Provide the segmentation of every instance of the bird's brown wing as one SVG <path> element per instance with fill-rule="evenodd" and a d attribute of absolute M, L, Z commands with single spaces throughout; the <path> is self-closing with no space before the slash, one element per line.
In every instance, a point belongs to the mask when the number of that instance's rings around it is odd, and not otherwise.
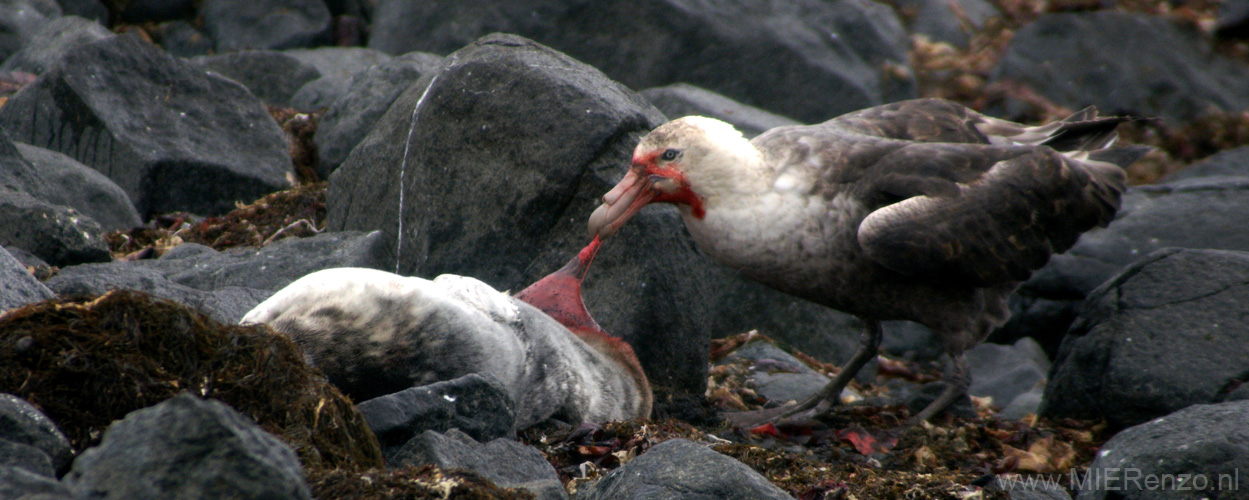
<path fill-rule="evenodd" d="M 863 135 L 907 141 L 990 144 L 990 138 L 977 127 L 985 117 L 959 104 L 941 99 L 915 99 L 877 106 L 841 115 L 824 124 Z"/>
<path fill-rule="evenodd" d="M 863 220 L 856 235 L 866 257 L 896 272 L 930 280 L 981 286 L 1026 279 L 1032 271 L 1044 265 L 1051 255 L 1069 249 L 1083 231 L 1109 223 L 1118 207 L 1125 180 L 1125 173 L 1113 164 L 1072 158 L 1047 147 L 1019 147 L 1005 148 L 983 145 L 910 143 L 856 169 L 862 177 L 855 183 L 856 196 L 875 209 Z"/>
<path fill-rule="evenodd" d="M 1030 126 L 986 116 L 953 102 L 940 99 L 915 99 L 877 106 L 839 116 L 821 125 L 869 136 L 917 142 L 934 142 L 1006 145 L 1046 145 L 1058 151 L 1090 151 L 1104 148 L 1115 142 L 1117 125 L 1129 119 L 1122 117 L 1099 117 L 1096 108 L 1089 107 L 1060 120 L 1037 126 Z"/>

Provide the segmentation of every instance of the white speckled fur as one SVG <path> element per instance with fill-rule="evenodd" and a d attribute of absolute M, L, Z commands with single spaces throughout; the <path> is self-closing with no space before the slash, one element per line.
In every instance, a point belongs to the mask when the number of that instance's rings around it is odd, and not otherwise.
<path fill-rule="evenodd" d="M 369 269 L 343 268 L 314 272 L 290 284 L 246 314 L 241 323 L 264 323 L 291 337 L 332 382 L 359 401 L 405 388 L 475 373 L 488 373 L 503 383 L 514 400 L 518 429 L 556 418 L 574 423 L 641 418 L 641 393 L 629 371 L 537 309 L 472 278 L 444 274 L 433 281 Z M 371 385 L 385 381 L 385 387 Z"/>

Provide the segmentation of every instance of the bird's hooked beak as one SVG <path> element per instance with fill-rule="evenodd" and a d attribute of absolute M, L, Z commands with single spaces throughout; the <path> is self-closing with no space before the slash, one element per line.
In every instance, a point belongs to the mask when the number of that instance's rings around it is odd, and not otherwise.
<path fill-rule="evenodd" d="M 611 236 L 643 207 L 652 202 L 659 201 L 677 201 L 669 198 L 684 187 L 681 175 L 678 171 L 672 171 L 648 166 L 644 163 L 635 163 L 620 182 L 601 198 L 603 202 L 590 216 L 588 226 L 590 236 L 606 239 Z"/>
<path fill-rule="evenodd" d="M 601 198 L 603 202 L 591 215 L 588 223 L 589 235 L 605 239 L 612 235 L 644 206 L 651 202 L 660 192 L 653 187 L 651 179 L 643 176 L 642 168 L 636 165 L 628 171 L 620 182 Z"/>

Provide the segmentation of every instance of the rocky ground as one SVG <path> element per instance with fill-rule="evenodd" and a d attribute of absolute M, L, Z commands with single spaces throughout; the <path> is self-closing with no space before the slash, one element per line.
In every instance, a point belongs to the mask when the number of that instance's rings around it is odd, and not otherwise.
<path fill-rule="evenodd" d="M 965 0 L 702 2 L 659 0 L 608 5 L 561 1 L 483 2 L 225 0 L 146 2 L 17 0 L 0 12 L 0 312 L 0 393 L 0 464 L 0 497 L 27 498 L 578 498 L 1244 498 L 1238 475 L 1249 466 L 1245 380 L 1249 380 L 1249 247 L 1242 216 L 1249 209 L 1249 9 L 1244 2 Z M 652 420 L 513 429 L 509 401 L 492 379 L 470 376 L 353 403 L 306 364 L 297 346 L 266 328 L 234 326 L 249 309 L 300 276 L 330 267 L 365 267 L 430 278 L 445 272 L 475 277 L 500 290 L 519 290 L 560 266 L 584 244 L 584 219 L 623 171 L 637 138 L 669 117 L 698 113 L 726 119 L 750 135 L 778 125 L 819 121 L 861 107 L 915 97 L 945 97 L 1002 118 L 1036 123 L 1086 107 L 1141 118 L 1124 126 L 1123 140 L 1157 148 L 1128 172 L 1133 182 L 1117 218 L 1038 271 L 1012 299 L 1013 319 L 973 352 L 974 395 L 929 426 L 899 426 L 939 383 L 940 353 L 926 331 L 914 324 L 888 324 L 884 354 L 857 380 L 835 417 L 781 426 L 735 425 L 722 414 L 765 408 L 812 393 L 852 351 L 859 327 L 853 319 L 743 281 L 698 254 L 672 210 L 646 209 L 598 257 L 585 285 L 586 302 L 600 325 L 631 343 L 657 391 Z"/>

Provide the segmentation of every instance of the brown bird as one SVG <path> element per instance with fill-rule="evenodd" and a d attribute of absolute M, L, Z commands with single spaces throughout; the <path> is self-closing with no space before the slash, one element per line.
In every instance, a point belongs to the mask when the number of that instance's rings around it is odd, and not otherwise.
<path fill-rule="evenodd" d="M 847 382 L 878 352 L 882 320 L 910 320 L 927 326 L 938 336 L 952 361 L 945 390 L 913 419 L 928 420 L 964 394 L 971 381 L 964 352 L 1009 318 L 1008 296 L 1052 255 L 1069 249 L 1083 232 L 1113 220 L 1125 183 L 1124 168 L 1148 148 L 1110 148 L 1117 138 L 1116 128 L 1125 118 L 1099 117 L 1092 107 L 1057 122 L 1031 127 L 982 115 L 947 100 L 925 99 L 893 103 L 850 113 L 817 125 L 776 127 L 749 141 L 730 125 L 706 117 L 686 117 L 666 123 L 644 137 L 635 150 L 630 169 L 589 218 L 590 234 L 606 239 L 647 203 L 675 203 L 700 250 L 742 275 L 779 290 L 859 317 L 865 325 L 860 347 L 840 373 L 818 393 L 785 414 L 790 415 L 813 408 L 823 414 L 836 404 Z"/>

